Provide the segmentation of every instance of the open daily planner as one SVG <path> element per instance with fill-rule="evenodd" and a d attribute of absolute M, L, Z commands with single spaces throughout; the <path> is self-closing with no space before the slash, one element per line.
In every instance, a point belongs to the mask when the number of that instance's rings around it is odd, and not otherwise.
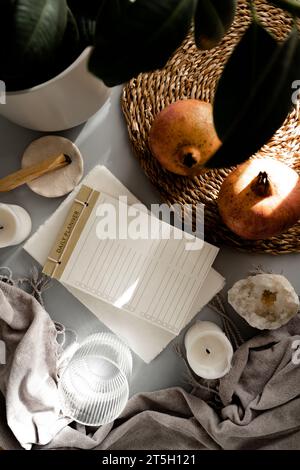
<path fill-rule="evenodd" d="M 97 191 L 90 187 L 83 185 L 76 198 L 45 264 L 44 273 L 80 290 L 177 335 L 185 325 L 191 309 L 218 252 L 217 248 L 207 243 L 200 243 L 201 249 L 187 251 L 187 239 L 182 231 L 164 222 L 147 212 L 134 209 L 134 219 L 130 220 L 130 211 L 125 203 L 105 193 Z M 141 227 L 156 227 L 156 231 L 150 231 L 146 237 L 141 238 L 139 234 L 131 238 L 127 232 L 120 238 L 120 223 L 127 227 L 137 219 Z M 116 219 L 110 219 L 110 234 L 107 233 L 107 223 L 102 223 L 101 215 L 107 207 L 112 208 Z"/>
<path fill-rule="evenodd" d="M 99 331 L 103 330 L 103 325 L 124 339 L 135 353 L 146 363 L 150 363 L 177 335 L 135 316 L 85 292 L 64 283 L 64 287 L 88 310 L 80 309 L 81 322 L 76 319 L 76 330 L 79 335 L 87 331 L 94 332 L 98 330 L 89 330 L 89 311 L 100 320 Z M 40 265 L 44 265 L 71 208 L 82 186 L 80 184 L 61 204 L 55 212 L 38 229 L 25 244 L 24 248 Z M 139 200 L 104 166 L 98 165 L 85 177 L 83 184 L 94 188 L 115 198 L 120 196 L 127 197 L 128 205 L 138 204 Z M 223 288 L 225 280 L 215 269 L 211 268 L 195 301 L 186 322 L 187 325 L 219 291 Z M 71 316 L 66 325 L 75 327 Z"/>

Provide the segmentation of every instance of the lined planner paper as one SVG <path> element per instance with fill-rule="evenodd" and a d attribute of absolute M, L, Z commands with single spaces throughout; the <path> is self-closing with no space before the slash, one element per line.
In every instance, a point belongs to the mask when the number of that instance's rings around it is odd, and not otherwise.
<path fill-rule="evenodd" d="M 164 239 L 165 234 L 170 233 L 170 225 L 159 221 L 162 239 L 136 239 L 111 239 L 99 238 L 97 231 L 99 220 L 97 213 L 99 205 L 107 203 L 114 205 L 117 212 L 119 208 L 119 201 L 105 194 L 101 193 L 84 227 L 60 278 L 62 283 L 76 288 L 95 297 L 146 320 L 177 335 L 184 325 L 197 296 L 217 254 L 218 248 L 204 242 L 201 250 L 193 251 L 186 251 L 187 240 L 181 235 L 181 239 L 174 239 L 175 231 L 183 233 L 172 227 L 170 239 Z M 153 216 L 141 211 L 138 216 L 144 227 Z"/>

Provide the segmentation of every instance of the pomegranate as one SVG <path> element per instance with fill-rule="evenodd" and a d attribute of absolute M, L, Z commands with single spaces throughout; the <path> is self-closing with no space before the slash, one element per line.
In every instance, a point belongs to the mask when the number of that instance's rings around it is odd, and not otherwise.
<path fill-rule="evenodd" d="M 242 238 L 255 240 L 269 238 L 283 232 L 296 223 L 300 217 L 300 181 L 298 173 L 280 161 L 269 158 L 263 159 L 252 159 L 237 167 L 223 182 L 218 199 L 218 206 L 220 214 L 224 222 L 231 230 Z"/>
<path fill-rule="evenodd" d="M 211 104 L 199 100 L 190 99 L 186 100 L 180 100 L 168 106 L 158 114 L 153 123 L 149 137 L 149 143 L 152 153 L 157 159 L 163 167 L 172 172 L 180 175 L 191 176 L 199 175 L 203 171 L 203 166 L 216 151 L 220 147 L 221 143 L 216 133 L 213 122 L 213 114 Z"/>

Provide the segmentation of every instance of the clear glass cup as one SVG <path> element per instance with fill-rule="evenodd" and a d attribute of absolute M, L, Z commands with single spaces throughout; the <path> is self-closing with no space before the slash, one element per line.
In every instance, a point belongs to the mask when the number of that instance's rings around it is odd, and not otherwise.
<path fill-rule="evenodd" d="M 79 347 L 64 370 L 60 379 L 58 388 L 64 415 L 82 424 L 92 426 L 100 426 L 114 421 L 121 413 L 125 407 L 129 396 L 129 382 L 132 371 L 132 357 L 130 349 L 121 339 L 110 333 L 99 333 L 88 337 Z"/>

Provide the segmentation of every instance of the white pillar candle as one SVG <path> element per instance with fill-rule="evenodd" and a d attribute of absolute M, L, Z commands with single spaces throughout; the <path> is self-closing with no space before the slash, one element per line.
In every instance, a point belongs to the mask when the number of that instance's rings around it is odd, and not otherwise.
<path fill-rule="evenodd" d="M 32 226 L 31 219 L 29 215 L 26 210 L 19 206 L 15 205 L 11 205 L 0 203 L 0 248 L 16 245 L 22 243 L 29 235 L 31 231 Z"/>
<path fill-rule="evenodd" d="M 191 368 L 195 373 L 197 375 L 205 379 L 215 379 L 220 378 L 227 374 L 231 367 L 231 362 L 233 354 L 233 349 L 230 342 L 220 327 L 213 323 L 208 321 L 198 321 L 188 331 L 185 336 L 185 344 L 187 360 Z"/>

